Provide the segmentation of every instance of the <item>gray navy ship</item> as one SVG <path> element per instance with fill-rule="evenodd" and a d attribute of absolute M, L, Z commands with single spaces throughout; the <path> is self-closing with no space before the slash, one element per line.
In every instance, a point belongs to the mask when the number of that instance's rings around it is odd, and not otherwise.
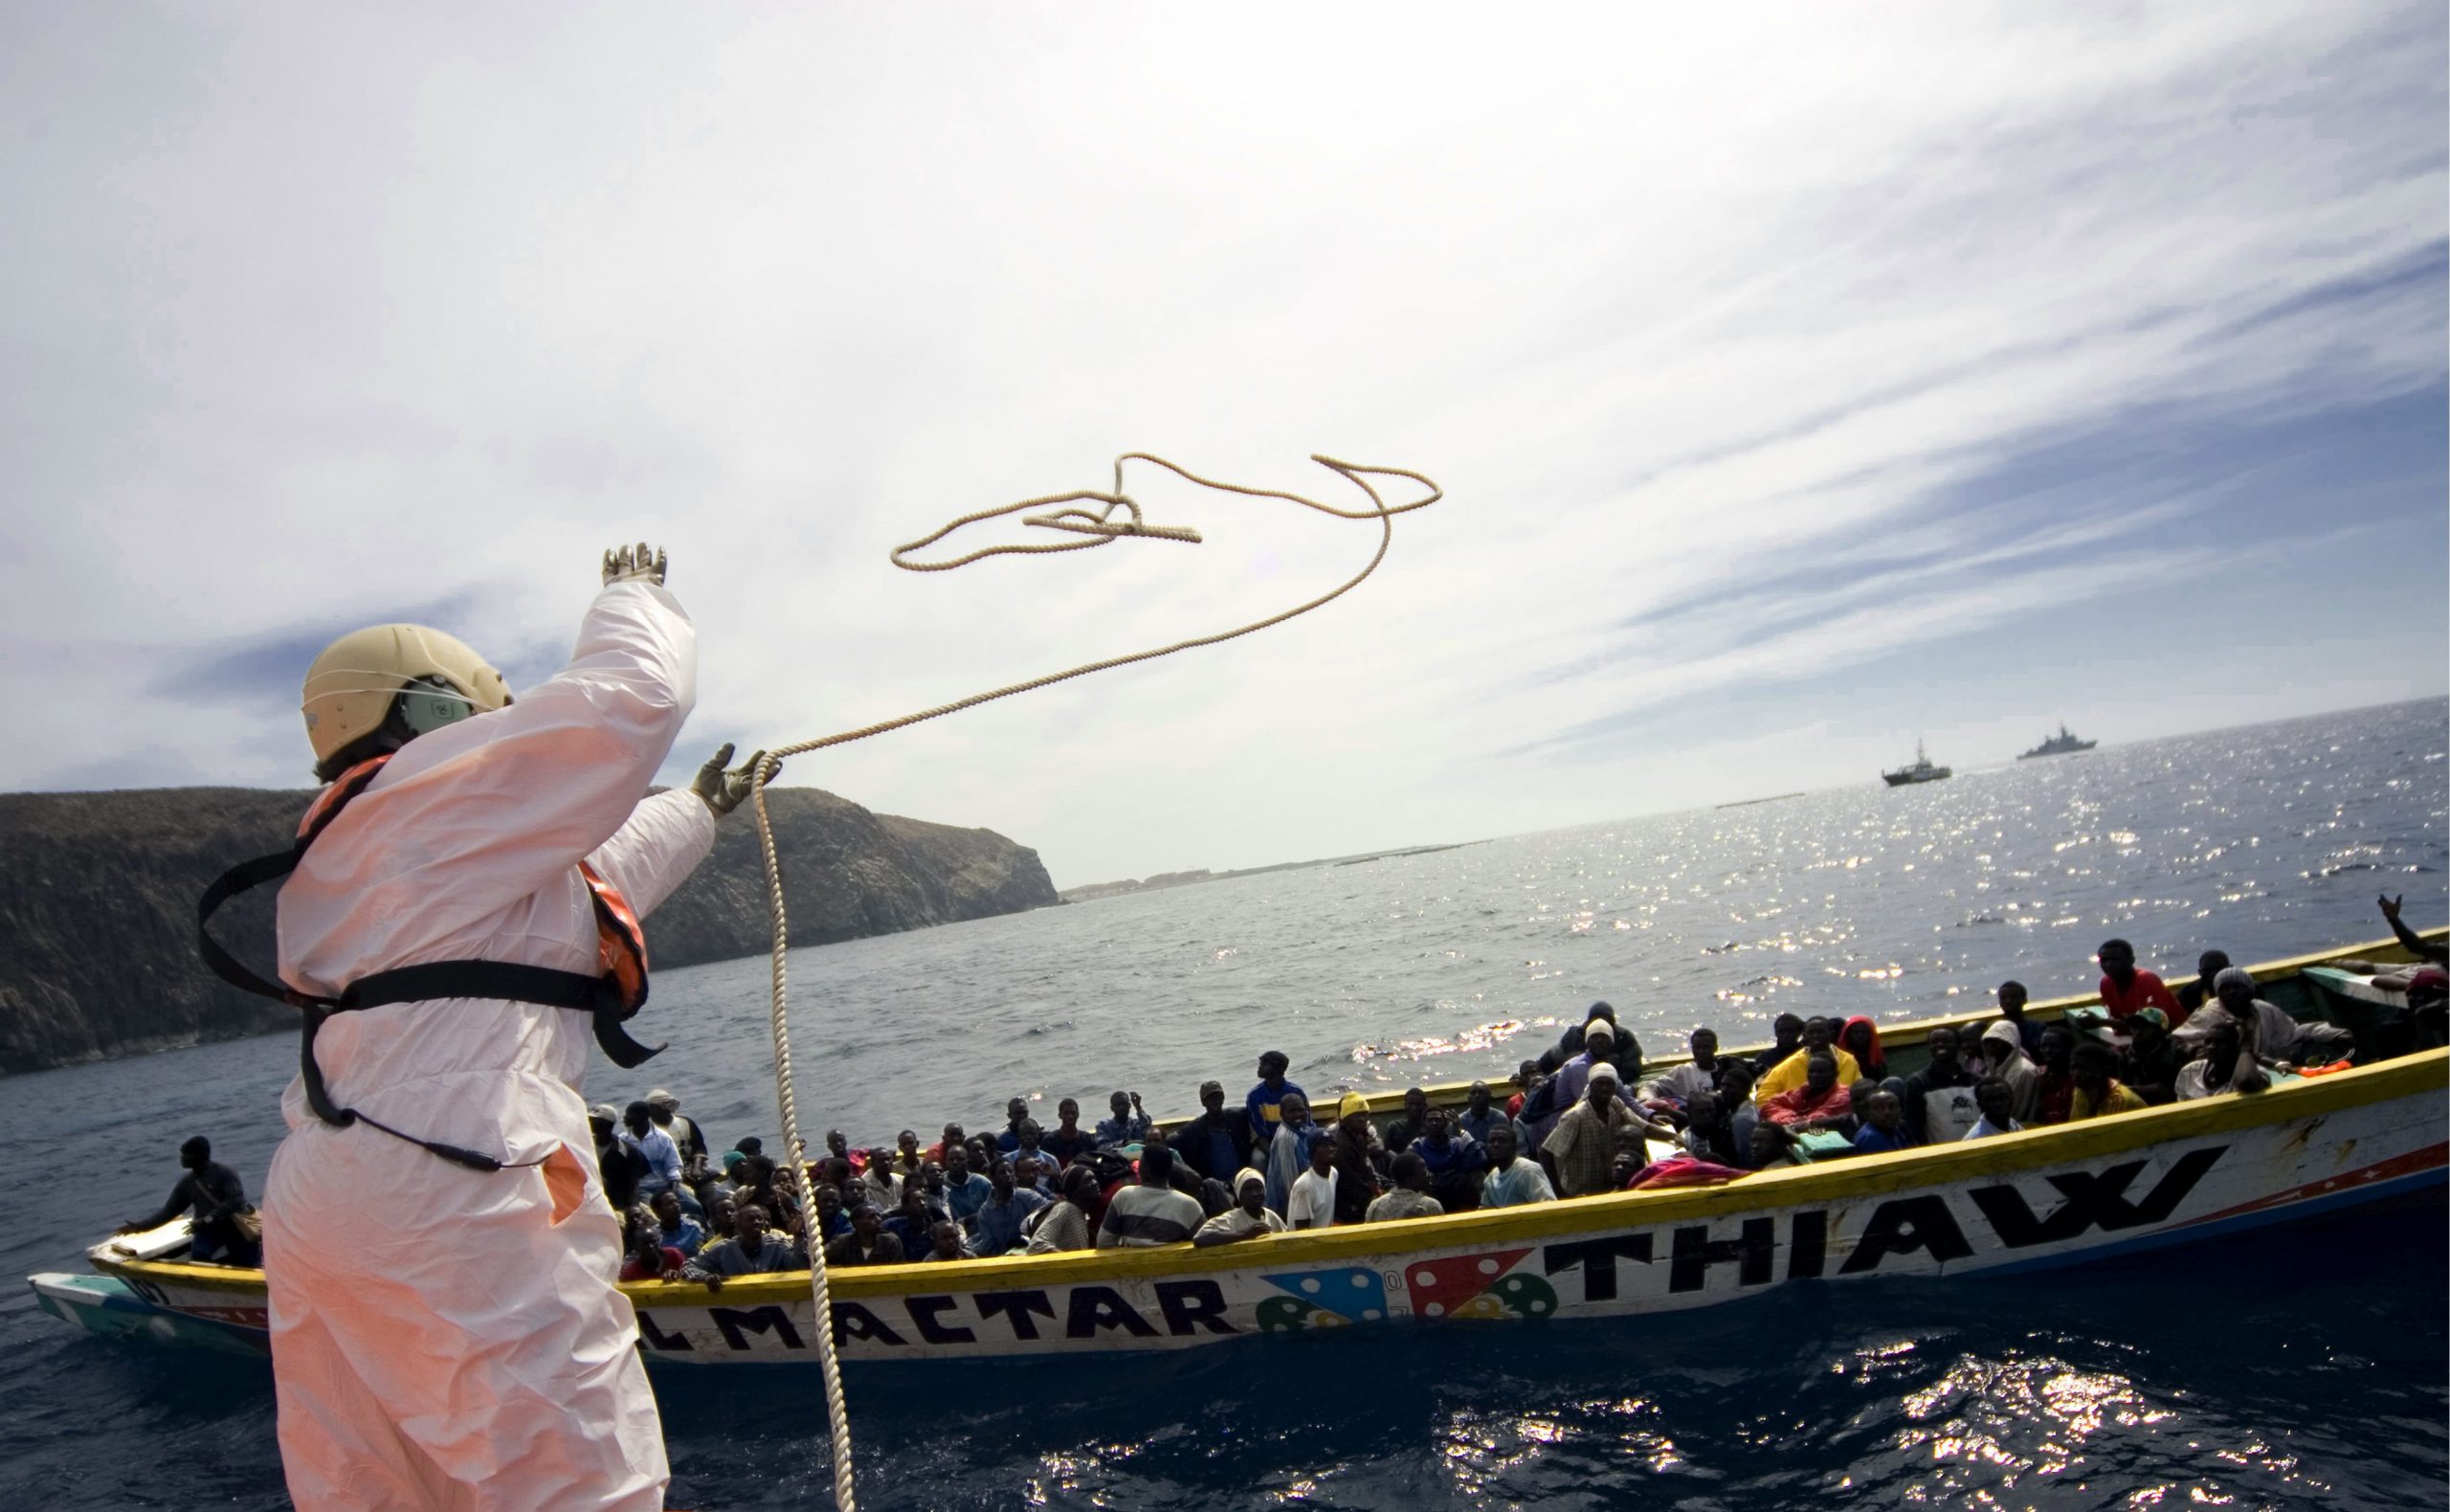
<path fill-rule="evenodd" d="M 2096 741 L 2080 739 L 2072 734 L 2062 721 L 2057 735 L 2046 738 L 2039 745 L 2019 754 L 2018 760 L 2090 750 L 2098 745 Z"/>

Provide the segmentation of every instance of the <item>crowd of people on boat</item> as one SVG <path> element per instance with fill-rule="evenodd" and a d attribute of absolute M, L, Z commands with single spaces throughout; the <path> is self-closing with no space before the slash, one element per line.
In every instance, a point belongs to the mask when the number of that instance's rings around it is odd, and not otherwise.
<path fill-rule="evenodd" d="M 805 1270 L 815 1253 L 831 1267 L 940 1261 L 1099 1248 L 1225 1244 L 1277 1233 L 1393 1221 L 1638 1190 L 1725 1184 L 1773 1167 L 1872 1155 L 2118 1115 L 2175 1101 L 2259 1093 L 2283 1081 L 2344 1067 L 2356 1046 L 2341 1025 L 2299 1019 L 2259 996 L 2255 978 L 2217 949 L 2201 956 L 2198 981 L 2176 992 L 2115 938 L 2099 947 L 2101 1007 L 2044 1024 L 2027 1016 L 2027 989 L 2012 980 L 1996 989 L 1997 1016 L 1978 1025 L 1931 1027 L 1919 1070 L 1894 1075 L 1874 1020 L 1778 1015 L 1771 1047 L 1748 1056 L 1723 1053 L 1712 1028 L 1691 1031 L 1686 1058 L 1653 1069 L 1611 1005 L 1601 1001 L 1503 1086 L 1473 1082 L 1461 1108 L 1436 1107 L 1418 1086 L 1384 1123 L 1354 1091 L 1315 1106 L 1280 1051 L 1263 1054 L 1238 1105 L 1216 1079 L 1199 1086 L 1200 1114 L 1170 1131 L 1159 1128 L 1135 1091 L 1114 1091 L 1106 1118 L 1084 1124 L 1077 1100 L 1061 1098 L 1049 1128 L 1015 1096 L 1000 1126 L 975 1133 L 948 1123 L 931 1144 L 905 1127 L 891 1145 L 858 1148 L 835 1129 L 798 1180 L 753 1136 L 718 1150 L 669 1090 L 590 1111 L 602 1191 L 624 1219 L 623 1280 L 692 1280 L 715 1289 L 736 1277 Z M 194 1210 L 197 1258 L 256 1263 L 242 1190 L 199 1138 L 182 1152 L 189 1173 L 144 1229 Z M 2442 947 L 2415 935 L 2387 898 L 2382 911 L 2418 964 L 2394 969 L 2417 1043 L 2444 1042 Z"/>
<path fill-rule="evenodd" d="M 631 1214 L 627 1279 L 671 1277 L 717 1285 L 734 1276 L 804 1268 L 813 1245 L 831 1265 L 931 1262 L 1102 1247 L 1223 1244 L 1273 1233 L 1391 1221 L 1634 1190 L 1726 1183 L 1771 1167 L 1867 1155 L 2072 1123 L 2199 1097 L 2248 1094 L 2345 1064 L 2354 1046 L 2343 1027 L 2299 1020 L 2257 995 L 2256 980 L 2216 950 L 2199 960 L 2202 981 L 2175 993 L 2120 939 L 2100 946 L 2102 1011 L 2046 1024 L 2028 1018 L 2022 984 L 2000 984 L 1995 1020 L 1927 1032 L 1925 1065 L 1894 1076 L 1873 1020 L 1779 1016 L 1770 1049 L 1750 1057 L 1722 1054 L 1714 1030 L 1694 1030 L 1687 1059 L 1648 1071 L 1637 1040 L 1601 1002 L 1503 1087 L 1474 1082 L 1461 1108 L 1434 1108 L 1424 1088 L 1408 1089 L 1401 1111 L 1382 1121 L 1359 1093 L 1341 1093 L 1331 1113 L 1290 1079 L 1287 1056 L 1266 1053 L 1238 1106 L 1218 1080 L 1201 1085 L 1199 1116 L 1161 1131 L 1133 1092 L 1115 1091 L 1105 1119 L 1085 1123 L 1076 1100 L 1060 1100 L 1050 1128 L 1017 1097 L 991 1132 L 947 1124 L 931 1145 L 905 1128 L 892 1145 L 859 1149 L 832 1130 L 801 1198 L 754 1139 L 710 1159 L 695 1128 L 668 1137 L 669 1095 L 597 1115 L 608 1193 Z M 2418 1015 L 2442 994 L 2438 967 L 2405 973 Z M 2440 954 L 2385 909 L 2423 959 Z"/>

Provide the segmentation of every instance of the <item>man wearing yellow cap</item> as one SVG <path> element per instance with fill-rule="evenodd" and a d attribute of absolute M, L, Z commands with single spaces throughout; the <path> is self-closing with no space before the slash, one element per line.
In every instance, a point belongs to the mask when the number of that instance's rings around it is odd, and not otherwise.
<path fill-rule="evenodd" d="M 1356 1091 L 1342 1095 L 1332 1137 L 1337 1182 L 1335 1190 L 1335 1219 L 1340 1224 L 1362 1222 L 1371 1200 L 1386 1190 L 1384 1176 L 1389 1156 L 1369 1114 L 1366 1097 Z"/>

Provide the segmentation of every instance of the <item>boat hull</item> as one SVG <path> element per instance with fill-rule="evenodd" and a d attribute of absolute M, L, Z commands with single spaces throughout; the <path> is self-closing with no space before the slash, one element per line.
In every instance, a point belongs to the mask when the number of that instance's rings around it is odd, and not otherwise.
<path fill-rule="evenodd" d="M 1787 1285 L 1985 1273 L 2078 1262 L 2321 1214 L 2331 1209 L 2439 1188 L 2444 1181 L 2443 1099 L 2450 1051 L 2305 1080 L 2255 1097 L 2224 1097 L 1992 1140 L 1760 1173 L 1716 1189 L 1635 1192 L 1485 1212 L 1282 1235 L 1204 1250 L 1179 1247 L 835 1271 L 830 1323 L 846 1359 L 929 1359 L 1153 1350 L 1357 1327 L 1554 1322 L 1667 1312 L 1739 1301 Z M 627 1284 L 648 1360 L 672 1366 L 783 1363 L 813 1359 L 814 1313 L 806 1276 L 737 1279 L 717 1294 L 685 1282 Z M 111 1260 L 98 1246 L 94 1262 L 155 1307 L 225 1326 L 262 1326 L 261 1273 L 179 1263 Z"/>
<path fill-rule="evenodd" d="M 129 1338 L 258 1356 L 268 1353 L 268 1338 L 259 1317 L 243 1323 L 219 1323 L 180 1312 L 148 1299 L 126 1281 L 109 1276 L 44 1273 L 28 1278 L 38 1308 L 104 1338 Z"/>

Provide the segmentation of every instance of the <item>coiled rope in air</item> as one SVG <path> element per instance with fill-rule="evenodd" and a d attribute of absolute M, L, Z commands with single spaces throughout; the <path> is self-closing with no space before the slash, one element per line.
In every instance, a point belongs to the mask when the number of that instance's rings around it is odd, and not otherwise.
<path fill-rule="evenodd" d="M 1060 552 L 1101 546 L 1127 537 L 1199 543 L 1196 530 L 1148 524 L 1137 503 L 1122 490 L 1124 464 L 1134 459 L 1154 464 L 1204 488 L 1249 497 L 1283 500 L 1341 519 L 1380 521 L 1382 537 L 1369 564 L 1334 589 L 1293 608 L 1226 631 L 1079 665 L 866 726 L 767 751 L 752 774 L 752 799 L 768 891 L 772 929 L 771 1018 L 777 1100 L 791 1180 L 797 1190 L 803 1178 L 805 1148 L 797 1124 L 787 1006 L 788 923 L 779 860 L 766 798 L 767 786 L 785 759 L 871 737 L 1087 675 L 1228 641 L 1281 624 L 1332 602 L 1372 575 L 1392 545 L 1392 517 L 1427 506 L 1443 497 L 1438 485 L 1420 474 L 1398 468 L 1359 466 L 1314 455 L 1312 458 L 1359 487 L 1371 502 L 1368 509 L 1346 509 L 1296 494 L 1209 479 L 1153 454 L 1130 453 L 1116 457 L 1112 491 L 1084 490 L 1037 498 L 963 516 L 924 539 L 894 548 L 892 563 L 914 572 L 949 570 L 991 556 Z M 856 1512 L 851 1441 L 821 1242 L 810 1240 L 813 1323 L 830 1419 L 835 1500 L 839 1512 Z M 942 562 L 915 562 L 907 557 L 968 525 L 1028 510 L 1051 511 L 1024 518 L 1024 524 L 1079 535 L 1080 541 L 991 545 Z M 1391 506 L 1370 480 L 1371 477 L 1406 478 L 1428 489 L 1427 497 Z M 1096 510 L 1075 506 L 1093 502 L 1103 506 Z"/>

